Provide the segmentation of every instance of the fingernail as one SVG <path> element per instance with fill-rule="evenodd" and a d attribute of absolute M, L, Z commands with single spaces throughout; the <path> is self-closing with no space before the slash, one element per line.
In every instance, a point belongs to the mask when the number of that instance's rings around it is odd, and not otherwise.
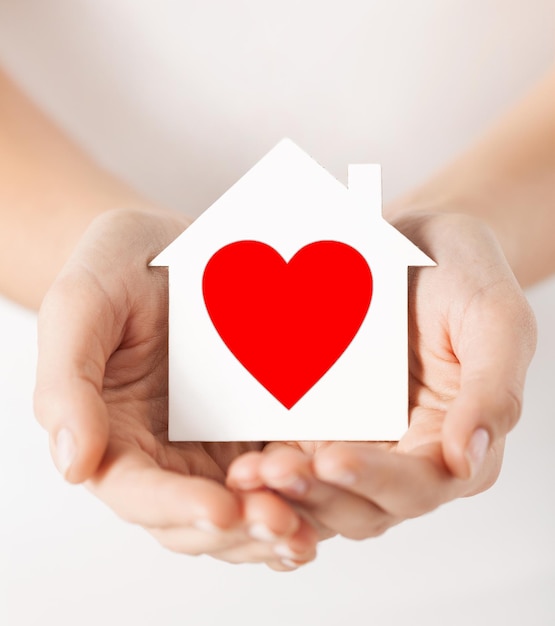
<path fill-rule="evenodd" d="M 286 567 L 292 569 L 296 569 L 301 565 L 287 558 L 283 558 L 285 559 L 281 559 L 281 563 Z"/>
<path fill-rule="evenodd" d="M 308 490 L 309 486 L 308 481 L 303 478 L 295 476 L 286 481 L 281 482 L 281 483 L 274 481 L 273 485 L 277 488 L 292 494 L 299 496 L 305 495 Z"/>
<path fill-rule="evenodd" d="M 488 450 L 489 448 L 490 440 L 488 432 L 483 428 L 479 428 L 473 433 L 466 450 L 466 456 L 470 466 L 471 472 L 471 477 L 475 476 L 483 464 Z"/>
<path fill-rule="evenodd" d="M 357 480 L 357 477 L 355 473 L 350 471 L 344 471 L 336 473 L 330 473 L 329 478 L 322 478 L 327 481 L 340 484 L 346 486 L 351 486 L 355 484 Z"/>
<path fill-rule="evenodd" d="M 55 442 L 55 457 L 56 465 L 61 474 L 65 477 L 75 459 L 77 450 L 74 438 L 70 430 L 64 427 L 57 434 Z"/>
<path fill-rule="evenodd" d="M 350 486 L 356 483 L 357 479 L 357 477 L 355 473 L 351 472 L 345 472 L 339 476 L 337 481 L 344 485 L 349 486 Z"/>
<path fill-rule="evenodd" d="M 283 557 L 285 559 L 293 559 L 300 556 L 292 550 L 288 545 L 284 544 L 278 544 L 274 547 L 274 551 L 277 556 Z"/>
<path fill-rule="evenodd" d="M 268 526 L 262 523 L 255 523 L 249 527 L 249 535 L 254 539 L 267 542 L 272 542 L 277 539 L 277 535 L 273 532 L 272 532 Z"/>
<path fill-rule="evenodd" d="M 213 522 L 207 519 L 199 519 L 194 522 L 194 527 L 199 530 L 205 532 L 212 534 L 217 534 L 220 530 Z"/>

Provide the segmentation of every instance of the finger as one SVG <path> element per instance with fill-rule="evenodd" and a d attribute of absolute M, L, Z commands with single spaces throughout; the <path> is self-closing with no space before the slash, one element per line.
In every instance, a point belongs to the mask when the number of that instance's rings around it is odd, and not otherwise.
<path fill-rule="evenodd" d="M 306 522 L 297 517 L 290 507 L 272 493 L 248 493 L 240 496 L 242 513 L 238 524 L 225 528 L 220 518 L 215 524 L 216 515 L 206 515 L 206 505 L 202 506 L 200 498 L 189 489 L 188 494 L 182 493 L 181 497 L 187 497 L 191 505 L 176 513 L 162 503 L 151 503 L 158 506 L 158 513 L 155 518 L 149 513 L 146 519 L 143 514 L 138 519 L 142 525 L 149 526 L 155 523 L 160 527 L 149 528 L 149 532 L 165 547 L 175 552 L 192 555 L 209 554 L 219 559 L 234 563 L 249 563 L 274 561 L 285 558 L 295 558 L 299 565 L 314 558 L 317 538 L 315 533 Z M 127 503 L 126 509 L 119 508 L 118 513 L 131 521 L 137 521 L 136 513 L 132 512 L 133 503 Z M 213 482 L 198 480 L 204 492 L 203 497 L 207 495 L 203 482 Z M 204 511 L 199 519 L 199 503 Z M 171 497 L 170 506 L 176 504 L 176 499 Z M 223 489 L 219 484 L 207 485 Z"/>
<path fill-rule="evenodd" d="M 234 459 L 228 468 L 226 483 L 229 488 L 246 491 L 263 488 L 264 484 L 260 477 L 259 468 L 262 458 L 263 452 L 254 451 L 245 453 Z"/>
<path fill-rule="evenodd" d="M 265 446 L 262 452 L 252 452 L 244 454 L 237 458 L 229 468 L 226 483 L 232 490 L 245 491 L 268 489 L 272 487 L 265 483 L 259 471 L 264 457 L 268 455 L 273 455 L 274 451 L 284 448 L 289 448 L 292 444 L 281 442 L 274 442 Z M 298 504 L 294 502 L 290 492 L 296 488 L 291 484 L 300 482 L 299 476 L 294 476 L 284 481 L 289 484 L 281 490 L 276 486 L 274 490 L 289 499 L 293 507 L 301 517 L 307 520 L 318 532 L 319 539 L 328 538 L 337 533 L 325 527 L 302 505 L 302 501 Z M 294 445 L 295 449 L 299 450 L 299 446 Z"/>
<path fill-rule="evenodd" d="M 242 518 L 252 539 L 264 542 L 276 542 L 295 534 L 301 526 L 301 518 L 282 498 L 268 491 L 245 492 L 239 495 L 242 502 Z"/>
<path fill-rule="evenodd" d="M 487 296 L 487 302 L 475 301 L 474 306 L 467 313 L 457 343 L 454 348 L 461 365 L 461 380 L 459 393 L 446 413 L 442 435 L 443 453 L 446 464 L 456 477 L 467 479 L 476 475 L 480 469 L 493 442 L 501 439 L 514 427 L 520 416 L 525 375 L 535 348 L 535 322 L 531 311 L 517 287 L 504 283 L 489 290 Z"/>
<path fill-rule="evenodd" d="M 402 519 L 419 516 L 436 508 L 441 504 L 461 495 L 465 492 L 465 483 L 454 478 L 447 469 L 439 466 L 424 455 L 424 449 L 419 456 L 384 451 L 370 444 L 344 443 L 337 443 L 322 450 L 315 455 L 313 462 L 315 475 L 321 480 L 340 486 L 369 501 L 388 513 L 389 517 L 382 518 L 383 527 L 376 526 L 376 534 Z"/>
<path fill-rule="evenodd" d="M 265 486 L 260 476 L 259 467 L 265 455 L 272 454 L 276 450 L 292 448 L 296 450 L 301 450 L 299 442 L 290 442 L 281 441 L 277 442 L 270 442 L 265 445 L 262 450 L 244 453 L 235 459 L 228 468 L 228 474 L 226 480 L 227 484 L 231 488 L 245 491 L 264 488 Z M 311 453 L 313 446 L 313 442 L 310 442 Z"/>
<path fill-rule="evenodd" d="M 316 555 L 317 536 L 314 530 L 306 521 L 302 521 L 300 526 L 296 532 L 286 539 L 275 542 L 252 541 L 248 544 L 242 545 L 236 545 L 230 548 L 210 553 L 213 557 L 233 563 L 252 562 L 264 562 L 274 568 L 283 571 L 296 568 L 315 559 Z"/>
<path fill-rule="evenodd" d="M 262 456 L 259 467 L 259 472 L 264 484 L 296 503 L 309 513 L 310 519 L 317 522 L 320 530 L 326 529 L 352 539 L 362 539 L 382 534 L 384 530 L 395 523 L 394 518 L 383 510 L 373 502 L 346 489 L 320 481 L 315 477 L 311 458 L 298 449 L 290 446 L 274 447 L 272 452 Z"/>
<path fill-rule="evenodd" d="M 195 527 L 201 530 L 229 530 L 241 522 L 241 504 L 238 498 L 222 485 L 211 479 L 184 475 L 158 467 L 152 458 L 137 448 L 111 442 L 100 468 L 87 483 L 89 490 L 103 501 L 123 519 L 131 523 L 160 530 L 175 527 Z"/>
<path fill-rule="evenodd" d="M 166 528 L 148 528 L 148 532 L 165 548 L 176 553 L 197 556 L 204 554 L 209 554 L 216 557 L 220 554 L 225 555 L 227 550 L 233 552 L 242 550 L 244 557 L 243 562 L 256 562 L 252 546 L 253 542 L 243 530 L 239 529 L 228 531 L 224 531 L 220 529 L 207 527 L 203 530 L 199 528 L 187 526 Z M 267 558 L 273 558 L 273 552 L 267 548 Z"/>
<path fill-rule="evenodd" d="M 306 564 L 304 563 L 298 563 L 288 559 L 282 559 L 278 561 L 270 561 L 266 563 L 269 568 L 277 572 L 289 572 L 294 571 Z"/>
<path fill-rule="evenodd" d="M 105 298 L 99 292 L 97 287 L 86 280 L 76 281 L 69 274 L 53 287 L 45 299 L 39 315 L 39 348 L 36 386 L 34 399 L 35 411 L 38 420 L 49 433 L 53 458 L 60 472 L 71 482 L 81 482 L 91 476 L 100 463 L 106 447 L 108 435 L 108 412 L 101 396 L 104 368 L 111 348 L 117 341 L 114 314 Z"/>

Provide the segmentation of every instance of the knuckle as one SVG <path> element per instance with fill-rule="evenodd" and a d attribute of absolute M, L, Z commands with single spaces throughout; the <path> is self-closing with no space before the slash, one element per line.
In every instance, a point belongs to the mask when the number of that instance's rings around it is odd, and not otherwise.
<path fill-rule="evenodd" d="M 378 473 L 372 477 L 372 493 L 376 501 L 380 502 L 384 494 L 388 494 L 392 491 L 392 487 L 395 487 L 396 477 L 394 473 L 388 471 L 378 472 Z"/>
<path fill-rule="evenodd" d="M 349 522 L 342 530 L 341 535 L 347 538 L 358 541 L 368 538 L 374 538 L 383 535 L 389 528 L 395 524 L 395 519 L 391 514 L 374 506 L 367 508 L 366 514 L 355 515 L 350 517 Z"/>
<path fill-rule="evenodd" d="M 502 431 L 501 433 L 495 433 L 499 436 L 503 436 L 515 427 L 522 413 L 522 395 L 509 388 L 505 392 L 505 396 L 503 406 L 503 411 L 500 423 Z"/>
<path fill-rule="evenodd" d="M 341 533 L 342 536 L 351 540 L 360 541 L 370 538 L 376 538 L 384 534 L 393 524 L 391 519 L 383 517 L 385 518 L 373 520 L 370 524 L 369 522 L 347 529 Z"/>
<path fill-rule="evenodd" d="M 202 555 L 205 551 L 198 541 L 192 542 L 185 529 L 181 530 L 149 529 L 148 531 L 160 545 L 163 548 L 174 553 L 182 554 L 186 554 L 194 557 Z"/>
<path fill-rule="evenodd" d="M 33 408 L 35 417 L 40 425 L 49 431 L 52 427 L 53 416 L 58 413 L 59 403 L 58 394 L 53 392 L 51 388 L 38 384 L 35 389 L 33 395 Z"/>
<path fill-rule="evenodd" d="M 447 493 L 443 493 L 445 489 L 436 489 L 437 485 L 424 486 L 407 502 L 400 512 L 403 517 L 410 519 L 419 517 L 433 511 L 438 508 L 441 504 L 450 499 Z"/>
<path fill-rule="evenodd" d="M 116 502 L 110 504 L 110 506 L 118 517 L 124 522 L 131 525 L 145 527 L 138 515 L 125 507 L 121 505 Z M 162 528 L 155 532 L 151 529 L 146 529 L 152 534 L 157 531 L 161 536 L 163 532 Z"/>
<path fill-rule="evenodd" d="M 520 313 L 520 319 L 517 327 L 523 330 L 523 337 L 527 351 L 529 360 L 531 360 L 536 348 L 537 342 L 537 335 L 538 333 L 536 317 L 533 310 L 526 299 L 522 295 L 522 307 Z"/>
<path fill-rule="evenodd" d="M 438 508 L 441 504 L 436 497 L 429 496 L 420 497 L 417 501 L 412 501 L 412 506 L 404 511 L 406 518 L 413 519 L 421 516 L 431 512 Z"/>

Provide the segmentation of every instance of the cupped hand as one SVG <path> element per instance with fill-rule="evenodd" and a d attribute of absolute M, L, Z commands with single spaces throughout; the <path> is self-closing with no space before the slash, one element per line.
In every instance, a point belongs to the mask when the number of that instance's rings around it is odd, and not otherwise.
<path fill-rule="evenodd" d="M 36 417 L 49 432 L 52 455 L 61 473 L 72 483 L 86 482 L 87 487 L 124 519 L 143 526 L 167 548 L 189 554 L 207 554 L 231 562 L 265 562 L 276 570 L 291 569 L 314 558 L 316 538 L 313 528 L 282 499 L 269 491 L 244 494 L 233 493 L 224 485 L 228 466 L 239 454 L 262 448 L 260 443 L 173 443 L 167 437 L 167 276 L 162 268 L 148 268 L 148 262 L 189 225 L 185 216 L 157 211 L 119 210 L 103 214 L 93 222 L 45 298 L 39 314 L 39 353 L 35 402 Z"/>
<path fill-rule="evenodd" d="M 414 269 L 409 273 L 409 336 L 410 426 L 400 442 L 273 442 L 260 451 L 250 451 L 234 461 L 229 469 L 228 486 L 243 492 L 269 487 L 290 500 L 319 528 L 321 538 L 337 533 L 356 539 L 376 536 L 405 519 L 419 516 L 453 499 L 482 492 L 495 482 L 501 467 L 505 438 L 520 416 L 525 375 L 535 348 L 536 333 L 533 315 L 494 236 L 482 222 L 460 214 L 419 213 L 400 216 L 394 225 L 437 262 L 437 267 Z"/>

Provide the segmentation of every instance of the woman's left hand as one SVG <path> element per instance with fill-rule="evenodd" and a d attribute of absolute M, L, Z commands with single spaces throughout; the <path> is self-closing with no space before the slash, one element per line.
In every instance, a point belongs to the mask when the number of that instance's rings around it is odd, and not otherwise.
<path fill-rule="evenodd" d="M 482 222 L 460 214 L 420 213 L 402 217 L 394 225 L 435 260 L 438 267 L 416 269 L 410 273 L 409 309 L 410 426 L 400 442 L 273 442 L 260 451 L 249 452 L 236 459 L 229 468 L 227 484 L 237 490 L 247 491 L 268 487 L 287 498 L 319 529 L 321 539 L 337 533 L 355 539 L 377 536 L 404 519 L 420 516 L 453 499 L 478 493 L 495 483 L 501 467 L 505 437 L 520 417 L 525 374 L 535 349 L 536 332 L 533 314 L 494 236 Z"/>

